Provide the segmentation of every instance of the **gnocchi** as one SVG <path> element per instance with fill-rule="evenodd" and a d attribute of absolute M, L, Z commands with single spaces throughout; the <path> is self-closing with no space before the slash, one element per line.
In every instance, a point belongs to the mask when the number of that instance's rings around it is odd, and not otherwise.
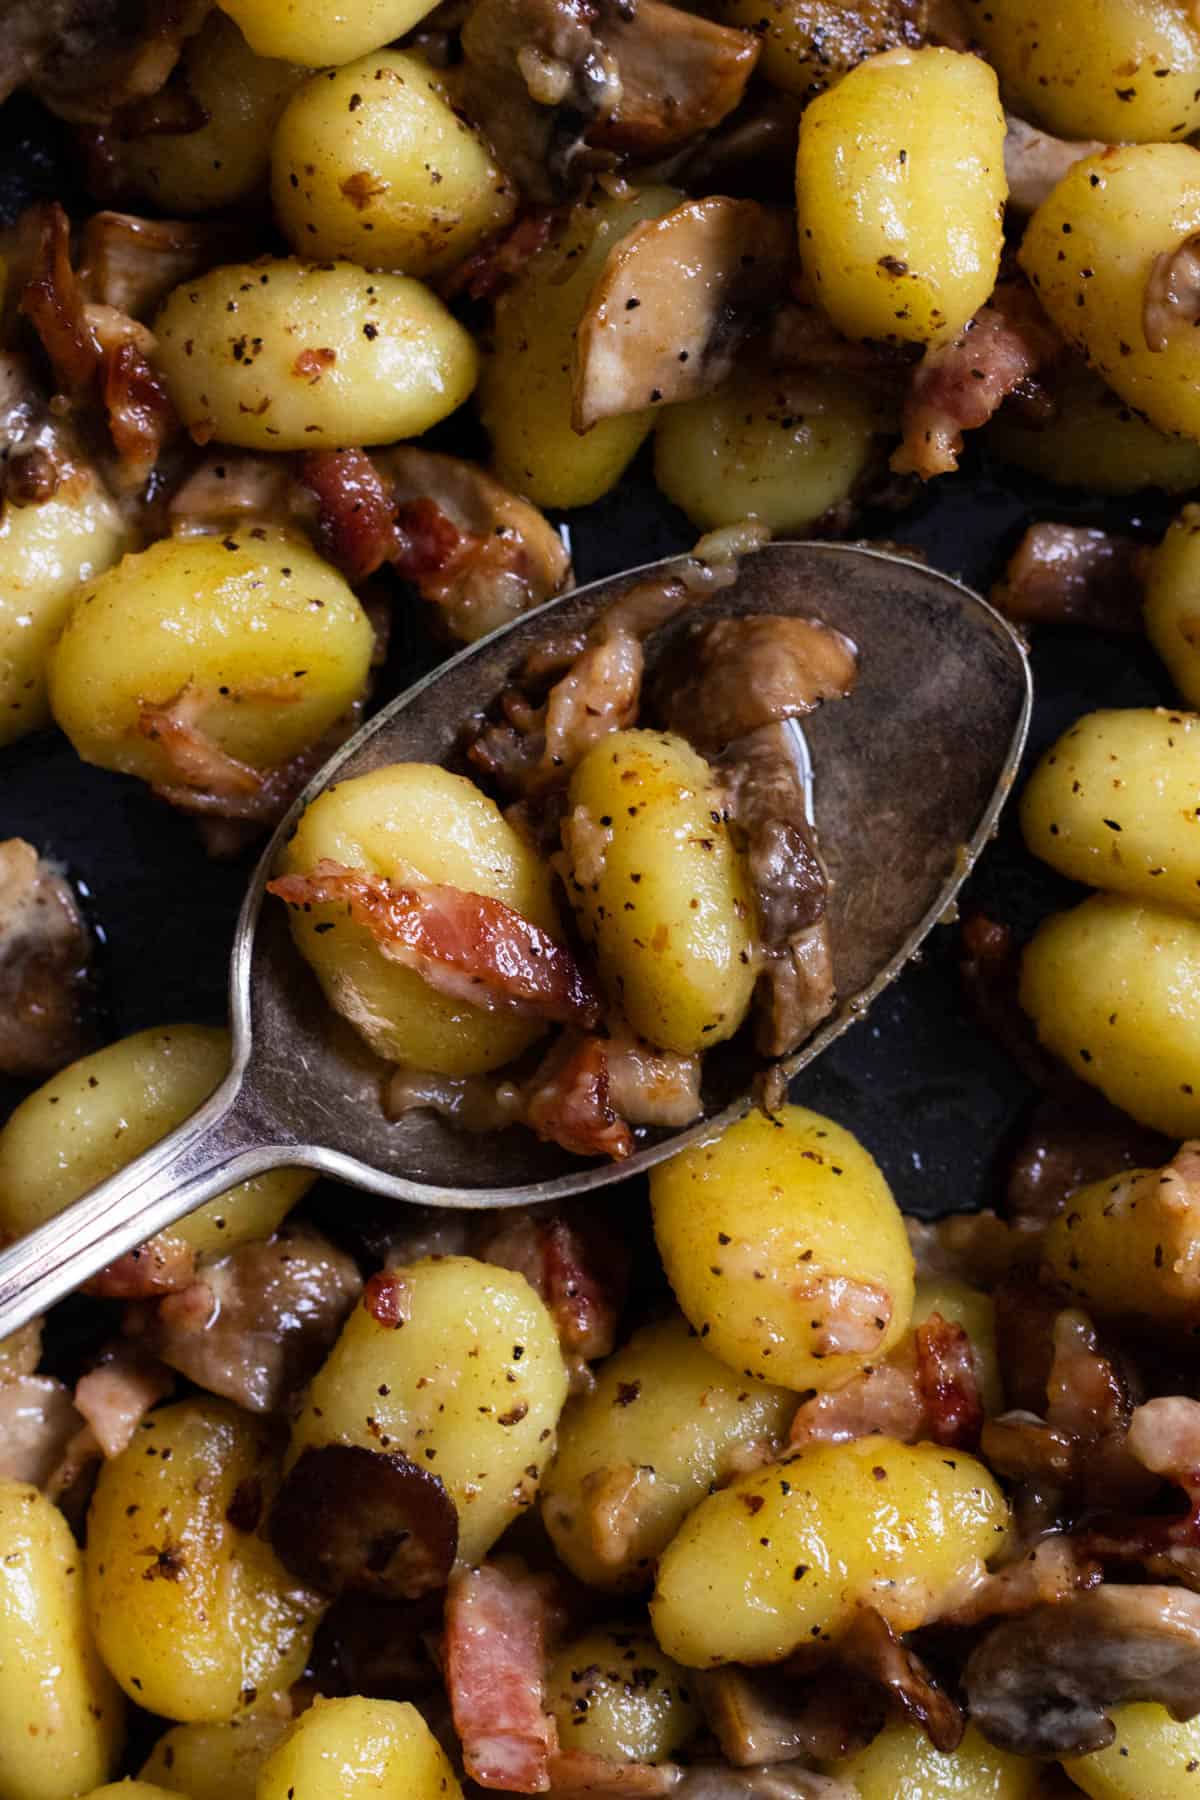
<path fill-rule="evenodd" d="M 427 1258 L 379 1278 L 387 1285 L 389 1304 L 382 1306 L 370 1284 L 312 1385 L 292 1431 L 289 1462 L 309 1447 L 339 1442 L 402 1453 L 438 1475 L 459 1513 L 458 1557 L 467 1566 L 479 1561 L 508 1524 L 533 1503 L 542 1474 L 553 1453 L 555 1428 L 566 1397 L 567 1376 L 556 1332 L 544 1305 L 521 1275 L 464 1256 Z"/>
<path fill-rule="evenodd" d="M 746 1015 L 757 973 L 754 954 L 755 903 L 745 869 L 725 822 L 722 796 L 709 764 L 679 736 L 628 729 L 604 737 L 582 757 L 570 782 L 567 891 L 583 934 L 594 949 L 603 980 L 636 1033 L 664 1049 L 689 1053 L 731 1037 Z"/>
<path fill-rule="evenodd" d="M 913 1262 L 901 1216 L 883 1176 L 867 1151 L 833 1121 L 791 1104 L 772 1117 L 752 1112 L 718 1139 L 684 1151 L 651 1171 L 651 1199 L 656 1237 L 669 1280 L 685 1315 L 715 1356 L 748 1377 L 773 1380 L 796 1391 L 832 1386 L 897 1344 L 909 1326 L 913 1297 Z"/>
<path fill-rule="evenodd" d="M 892 1722 L 864 1749 L 830 1766 L 829 1772 L 838 1779 L 851 1783 L 860 1800 L 895 1800 L 902 1794 L 912 1800 L 1038 1800 L 1040 1775 L 1037 1763 L 995 1748 L 971 1725 L 956 1751 L 937 1751 L 920 1725 Z"/>
<path fill-rule="evenodd" d="M 257 1800 L 374 1800 L 374 1796 L 399 1789 L 414 1800 L 462 1800 L 461 1790 L 448 1758 L 417 1709 L 412 1704 L 357 1698 L 319 1700 L 301 1717 L 267 1761 L 258 1780 Z"/>
<path fill-rule="evenodd" d="M 1093 1800 L 1179 1800 L 1187 1791 L 1188 1777 L 1194 1778 L 1200 1754 L 1200 1724 L 1195 1720 L 1178 1724 L 1163 1707 L 1150 1702 L 1115 1707 L 1111 1716 L 1117 1732 L 1112 1745 L 1083 1757 L 1069 1759 L 1064 1766 L 1074 1784 Z"/>
<path fill-rule="evenodd" d="M 476 385 L 477 357 L 473 341 L 428 287 L 410 277 L 391 273 L 368 273 L 347 262 L 321 263 L 271 258 L 216 269 L 173 291 L 155 320 L 158 365 L 184 424 L 201 443 L 214 437 L 243 448 L 280 451 L 336 448 L 348 441 L 371 446 L 422 433 L 460 407 Z"/>
<path fill-rule="evenodd" d="M 541 1515 L 561 1559 L 578 1578 L 599 1589 L 635 1589 L 649 1585 L 654 1564 L 687 1516 L 713 1486 L 737 1471 L 744 1461 L 781 1448 L 797 1402 L 789 1389 L 743 1378 L 718 1361 L 683 1318 L 677 1315 L 642 1328 L 600 1368 L 594 1390 L 570 1400 L 562 1416 L 557 1453 L 541 1485 Z M 619 1534 L 605 1529 L 612 1502 L 620 1497 L 630 1501 L 628 1528 Z"/>
<path fill-rule="evenodd" d="M 1073 1071 L 1138 1120 L 1179 1138 L 1198 1134 L 1200 1124 L 1200 921 L 1116 895 L 1095 895 L 1070 911 L 1052 916 L 1040 926 L 1023 954 L 1020 987 L 1021 1002 L 1033 1021 L 1040 1041 Z"/>
<path fill-rule="evenodd" d="M 1186 505 L 1150 558 L 1147 574 L 1144 618 L 1147 634 L 1169 672 L 1176 688 L 1190 705 L 1200 705 L 1200 614 L 1197 610 L 1200 582 L 1200 508 Z"/>
<path fill-rule="evenodd" d="M 103 1466 L 89 1510 L 86 1559 L 88 1614 L 103 1661 L 132 1700 L 169 1720 L 219 1723 L 233 1718 L 288 1687 L 304 1669 L 322 1603 L 287 1575 L 260 1531 L 279 1477 L 271 1425 L 225 1403 L 208 1399 L 175 1403 L 144 1417 L 127 1449 Z"/>
<path fill-rule="evenodd" d="M 1180 251 L 1200 225 L 1200 152 L 1182 143 L 1120 146 L 1075 164 L 1033 214 L 1021 245 L 1020 260 L 1051 320 L 1117 394 L 1162 432 L 1200 438 L 1200 349 L 1191 330 L 1168 320 L 1159 327 L 1148 309 L 1148 283 L 1156 258 Z"/>
<path fill-rule="evenodd" d="M 171 1793 L 185 1795 L 188 1800 L 256 1800 L 257 1779 L 264 1763 L 292 1723 L 283 1709 L 277 1712 L 255 1712 L 218 1724 L 196 1723 L 173 1726 L 161 1736 L 141 1770 L 138 1779 Z"/>
<path fill-rule="evenodd" d="M 1021 822 L 1027 846 L 1064 875 L 1102 889 L 1200 915 L 1200 821 L 1195 804 L 1200 782 L 1200 717 L 1167 709 L 1134 708 L 1091 713 L 1071 727 L 1043 756 L 1021 797 Z"/>
<path fill-rule="evenodd" d="M 396 880 L 448 883 L 497 898 L 554 936 L 559 927 L 547 869 L 487 796 L 466 779 L 437 766 L 405 762 L 330 787 L 305 810 L 283 854 L 284 869 L 305 874 L 323 860 Z M 293 939 L 314 970 L 331 1005 L 346 1016 L 379 1056 L 452 1075 L 473 1074 L 503 1065 L 535 1041 L 545 1026 L 534 1018 L 489 1012 L 431 988 L 418 973 L 387 959 L 366 927 L 357 923 L 332 901 L 290 911 Z"/>
<path fill-rule="evenodd" d="M 0 1791 L 3 1800 L 65 1800 L 102 1782 L 115 1771 L 124 1737 L 124 1703 L 118 1688 L 97 1653 L 86 1613 L 82 1559 L 63 1514 L 34 1487 L 8 1480 L 0 1482 Z"/>
<path fill-rule="evenodd" d="M 686 1745 L 700 1725 L 700 1713 L 690 1694 L 687 1674 L 663 1655 L 648 1629 L 623 1624 L 594 1630 L 562 1647 L 549 1666 L 546 1685 L 548 1709 L 555 1719 L 561 1748 L 607 1758 L 609 1762 L 663 1763 Z"/>
<path fill-rule="evenodd" d="M 272 146 L 272 195 L 277 218 L 297 254 L 328 259 L 344 258 L 416 276 L 431 276 L 455 264 L 511 221 L 516 205 L 516 190 L 498 169 L 485 142 L 454 109 L 444 83 L 420 57 L 389 50 L 317 76 L 291 98 L 277 127 Z"/>
<path fill-rule="evenodd" d="M 162 540 L 127 558 L 78 594 L 50 663 L 50 698 L 56 720 L 85 759 L 176 791 L 198 785 L 187 751 L 199 744 L 209 780 L 249 797 L 258 790 L 254 772 L 281 766 L 350 717 L 364 696 L 374 639 L 369 622 L 347 583 L 306 545 L 285 533 L 250 526 L 219 537 Z"/>
<path fill-rule="evenodd" d="M 188 1025 L 148 1029 L 112 1044 L 72 1064 L 24 1100 L 0 1130 L 0 1235 L 16 1236 L 33 1228 L 130 1162 L 190 1116 L 217 1087 L 229 1066 L 229 1037 L 223 1029 Z M 193 1257 L 225 1253 L 244 1243 L 269 1235 L 314 1180 L 305 1170 L 279 1170 L 244 1182 L 153 1239 L 139 1255 L 165 1274 L 173 1269 L 186 1280 Z"/>
<path fill-rule="evenodd" d="M 1004 123 L 994 71 L 974 56 L 939 48 L 890 50 L 869 59 L 808 106 L 802 118 L 795 175 L 801 259 L 818 301 L 847 337 L 923 343 L 948 341 L 984 303 L 994 287 L 1000 254 L 1006 187 L 1003 156 Z"/>
<path fill-rule="evenodd" d="M 835 1642 L 859 1605 L 872 1605 L 900 1632 L 929 1620 L 960 1583 L 982 1573 L 986 1560 L 1003 1549 L 1008 1531 L 1008 1506 L 988 1470 L 973 1457 L 927 1444 L 908 1446 L 874 1435 L 845 1444 L 817 1446 L 739 1478 L 699 1504 L 661 1557 L 651 1611 L 654 1633 L 665 1652 L 686 1667 L 707 1668 L 727 1662 L 779 1662 L 803 1644 Z"/>
<path fill-rule="evenodd" d="M 358 0 L 354 6 L 332 14 L 322 0 L 221 0 L 222 9 L 235 20 L 260 56 L 286 59 L 311 66 L 340 65 L 377 49 L 410 31 L 431 8 L 427 0 Z"/>
<path fill-rule="evenodd" d="M 847 500 L 869 467 L 882 421 L 863 389 L 833 374 L 778 372 L 761 368 L 740 370 L 726 385 L 703 397 L 670 407 L 659 418 L 655 432 L 655 479 L 660 489 L 701 530 L 717 529 L 747 518 L 761 519 L 776 535 L 799 535 L 815 527 L 834 507 Z"/>

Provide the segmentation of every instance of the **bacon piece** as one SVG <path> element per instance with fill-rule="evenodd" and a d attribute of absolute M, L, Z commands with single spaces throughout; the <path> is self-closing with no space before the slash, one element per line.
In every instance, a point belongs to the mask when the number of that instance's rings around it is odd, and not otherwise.
<path fill-rule="evenodd" d="M 264 773 L 231 757 L 201 730 L 199 721 L 209 704 L 201 692 L 189 685 L 161 705 L 143 703 L 138 716 L 138 733 L 161 748 L 173 774 L 185 788 L 221 799 L 256 796 L 262 784 Z"/>
<path fill-rule="evenodd" d="M 547 1630 L 547 1605 L 543 1589 L 534 1578 L 513 1576 L 487 1563 L 478 1569 L 458 1571 L 449 1584 L 445 1617 L 445 1676 L 456 1731 L 462 1743 L 464 1767 L 468 1776 L 485 1787 L 523 1793 L 543 1793 L 551 1787 L 551 1761 L 558 1749 L 554 1721 L 544 1708 L 544 1665 Z"/>
<path fill-rule="evenodd" d="M 317 496 L 319 508 L 317 537 L 323 552 L 354 584 L 366 578 L 390 559 L 396 550 L 395 506 L 374 463 L 364 449 L 312 452 L 300 459 L 299 480 Z"/>
<path fill-rule="evenodd" d="M 993 587 L 990 598 L 999 610 L 1020 625 L 1080 624 L 1096 630 L 1121 634 L 1141 632 L 1147 548 L 1131 539 L 1093 528 L 1041 522 L 1028 528 L 1007 565 L 1003 579 Z"/>
<path fill-rule="evenodd" d="M 174 1380 L 172 1373 L 157 1362 L 123 1346 L 77 1382 L 74 1397 L 75 1407 L 86 1421 L 106 1460 L 119 1455 L 130 1443 L 140 1422 L 150 1409 L 172 1391 Z"/>
<path fill-rule="evenodd" d="M 308 488 L 295 481 L 285 460 L 278 456 L 259 456 L 231 450 L 208 456 L 192 469 L 170 498 L 167 511 L 171 535 L 208 535 L 247 519 L 271 522 L 283 527 L 306 522 L 306 514 L 315 512 L 315 498 Z"/>
<path fill-rule="evenodd" d="M 268 890 L 292 906 L 343 905 L 354 920 L 369 931 L 384 955 L 419 973 L 436 990 L 475 1007 L 588 1026 L 599 1021 L 599 998 L 569 950 L 538 926 L 497 899 L 442 884 L 400 884 L 322 858 L 310 873 L 285 875 L 268 883 Z"/>
<path fill-rule="evenodd" d="M 0 1479 L 27 1483 L 42 1488 L 48 1483 L 84 1426 L 67 1387 L 54 1378 L 27 1373 L 0 1381 Z"/>
<path fill-rule="evenodd" d="M 102 362 L 102 396 L 108 416 L 110 433 L 122 467 L 123 478 L 138 487 L 148 479 L 166 442 L 177 428 L 178 419 L 164 385 L 134 341 L 125 341 L 105 350 Z"/>
<path fill-rule="evenodd" d="M 1200 1403 L 1182 1395 L 1157 1398 L 1135 1409 L 1129 1422 L 1127 1449 L 1143 1468 L 1181 1488 L 1187 1501 L 1183 1511 L 1167 1515 L 1110 1514 L 1094 1519 L 1079 1536 L 1082 1550 L 1106 1563 L 1137 1564 L 1149 1576 L 1178 1580 L 1194 1590 L 1200 1590 Z"/>
<path fill-rule="evenodd" d="M 635 1143 L 627 1122 L 618 1117 L 611 1103 L 607 1057 L 602 1039 L 586 1037 L 564 1040 L 553 1048 L 533 1078 L 524 1109 L 525 1122 L 544 1140 L 560 1144 L 565 1149 L 584 1156 L 606 1155 L 617 1161 L 631 1155 Z"/>
<path fill-rule="evenodd" d="M 181 1238 L 169 1232 L 165 1232 L 115 1259 L 87 1284 L 87 1291 L 105 1298 L 123 1300 L 155 1298 L 186 1289 L 193 1279 L 195 1258 L 191 1247 Z"/>
<path fill-rule="evenodd" d="M 914 1330 L 917 1379 L 932 1440 L 949 1447 L 972 1449 L 977 1447 L 984 1419 L 975 1358 L 968 1334 L 962 1326 L 934 1312 Z"/>
<path fill-rule="evenodd" d="M 661 1051 L 610 1021 L 609 1035 L 602 1041 L 608 1073 L 609 1099 L 616 1113 L 633 1126 L 666 1126 L 678 1129 L 703 1115 L 703 1103 L 700 1089 L 701 1057 Z"/>
<path fill-rule="evenodd" d="M 925 1425 L 925 1405 L 916 1380 L 915 1360 L 895 1358 L 866 1368 L 835 1389 L 822 1390 L 801 1404 L 792 1422 L 789 1443 L 797 1448 L 819 1443 L 843 1443 L 872 1435 L 884 1435 L 910 1444 L 919 1441 Z"/>
<path fill-rule="evenodd" d="M 537 1216 L 530 1212 L 505 1212 L 486 1225 L 471 1252 L 485 1261 L 521 1272 L 541 1297 L 554 1320 L 565 1355 L 594 1360 L 608 1355 L 614 1347 L 617 1323 L 629 1280 L 629 1253 L 598 1219 Z"/>
<path fill-rule="evenodd" d="M 1018 1549 L 1003 1566 L 974 1577 L 966 1588 L 955 1591 L 938 1613 L 938 1624 L 970 1628 L 996 1618 L 1020 1616 L 1041 1606 L 1059 1604 L 1075 1593 L 1091 1591 L 1103 1580 L 1100 1563 L 1085 1552 L 1075 1539 L 1061 1532 L 1040 1537 L 1031 1547 Z"/>
<path fill-rule="evenodd" d="M 62 391 L 73 398 L 82 397 L 95 381 L 101 358 L 101 346 L 86 316 L 84 295 L 71 263 L 69 219 L 57 200 L 37 207 L 38 243 L 33 270 L 20 297 L 19 309 L 28 317 L 40 337 Z"/>
<path fill-rule="evenodd" d="M 561 214 L 555 209 L 545 206 L 532 208 L 517 219 L 511 228 L 488 239 L 468 257 L 458 264 L 437 284 L 443 297 L 449 300 L 463 294 L 473 301 L 491 300 L 508 285 L 521 268 L 548 243 Z"/>
<path fill-rule="evenodd" d="M 949 344 L 928 351 L 915 371 L 904 410 L 903 441 L 889 464 L 896 473 L 915 473 L 925 480 L 956 469 L 964 431 L 985 425 L 1006 397 L 1017 391 L 1060 354 L 1061 341 L 1028 287 L 1013 280 L 998 285 L 991 298 Z"/>
<path fill-rule="evenodd" d="M 70 887 L 22 838 L 0 842 L 0 1072 L 18 1077 L 47 1076 L 84 1053 L 92 1042 L 90 962 L 92 944 Z"/>

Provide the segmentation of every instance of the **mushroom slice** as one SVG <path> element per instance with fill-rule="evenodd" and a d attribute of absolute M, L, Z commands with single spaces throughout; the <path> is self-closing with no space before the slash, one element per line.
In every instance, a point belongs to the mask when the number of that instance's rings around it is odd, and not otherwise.
<path fill-rule="evenodd" d="M 17 837 L 0 843 L 0 1073 L 22 1078 L 50 1075 L 87 1050 L 92 1038 L 90 968 L 91 940 L 68 882 L 25 841 Z"/>
<path fill-rule="evenodd" d="M 999 1625 L 973 1651 L 966 1668 L 966 1688 L 971 1718 L 993 1745 L 1016 1754 L 1057 1758 L 1085 1754 L 1109 1746 L 1116 1734 L 1108 1709 L 1125 1701 L 1153 1701 L 1163 1706 L 1180 1722 L 1200 1714 L 1200 1596 L 1168 1586 L 1103 1586 Z"/>
<path fill-rule="evenodd" d="M 642 159 L 662 153 L 711 129 L 739 105 L 761 50 L 761 40 L 756 34 L 722 25 L 690 11 L 656 0 L 639 0 L 636 6 L 613 6 L 598 28 L 597 35 L 619 70 L 619 92 L 614 106 L 600 114 L 588 131 L 588 143 Z"/>
<path fill-rule="evenodd" d="M 458 1534 L 457 1510 L 440 1479 L 401 1454 L 337 1444 L 304 1450 L 287 1477 L 273 1506 L 270 1529 L 272 1543 L 286 1567 L 303 1581 L 327 1593 L 360 1592 L 391 1599 L 414 1599 L 445 1586 L 455 1559 Z"/>
<path fill-rule="evenodd" d="M 792 227 L 785 215 L 750 200 L 719 197 L 687 201 L 660 219 L 640 223 L 613 249 L 593 289 L 578 329 L 573 384 L 573 426 L 582 433 L 605 418 L 693 398 L 716 388 L 732 370 L 735 353 L 757 315 L 781 295 L 791 250 Z"/>

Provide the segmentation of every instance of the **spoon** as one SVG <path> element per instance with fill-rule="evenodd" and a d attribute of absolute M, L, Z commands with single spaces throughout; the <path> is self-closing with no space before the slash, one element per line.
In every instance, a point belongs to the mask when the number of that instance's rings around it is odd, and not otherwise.
<path fill-rule="evenodd" d="M 510 681 L 529 649 L 550 635 L 582 629 L 632 583 L 672 572 L 674 558 L 568 592 L 462 651 L 380 711 L 323 766 L 280 824 L 258 862 L 240 913 L 231 958 L 232 1066 L 221 1086 L 190 1119 L 134 1161 L 0 1254 L 0 1338 L 44 1310 L 110 1262 L 232 1186 L 282 1165 L 301 1166 L 401 1201 L 477 1210 L 555 1200 L 627 1179 L 733 1122 L 750 1108 L 752 1080 L 767 1066 L 738 1038 L 707 1053 L 703 1067 L 703 1118 L 682 1130 L 648 1129 L 630 1159 L 598 1166 L 582 1161 L 520 1129 L 467 1135 L 428 1110 L 388 1121 L 378 1099 L 384 1068 L 330 1010 L 291 943 L 284 905 L 263 906 L 265 883 L 301 809 L 328 785 L 400 760 L 452 760 L 463 724 Z M 786 1078 L 804 1068 L 857 1019 L 906 963 L 950 904 L 992 832 L 1014 780 L 1030 716 L 1032 685 L 1024 648 L 1008 624 L 978 595 L 941 573 L 897 555 L 842 544 L 774 543 L 744 557 L 736 584 L 693 604 L 646 646 L 649 669 L 668 657 L 694 619 L 767 612 L 819 618 L 852 638 L 861 653 L 858 685 L 849 701 L 819 709 L 807 719 L 821 848 L 832 880 L 828 915 L 839 1002 L 836 1011 L 780 1068 Z"/>

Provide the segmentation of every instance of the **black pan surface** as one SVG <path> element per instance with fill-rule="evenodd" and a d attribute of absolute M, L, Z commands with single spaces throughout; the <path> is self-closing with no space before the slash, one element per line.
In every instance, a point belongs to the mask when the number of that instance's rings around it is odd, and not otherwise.
<path fill-rule="evenodd" d="M 223 1020 L 228 947 L 249 862 L 216 864 L 203 854 L 191 823 L 157 801 L 141 783 L 84 765 L 60 735 L 46 732 L 0 752 L 0 838 L 19 834 L 67 866 L 87 897 L 103 947 L 100 973 L 105 1035 L 115 1037 L 154 1023 Z M 982 1036 L 963 1002 L 957 975 L 957 933 L 951 925 L 937 929 L 918 963 L 794 1086 L 793 1097 L 835 1117 L 862 1138 L 880 1161 L 904 1210 L 928 1216 L 987 1204 L 993 1199 L 1006 1145 L 1030 1100 L 1030 1089 L 1002 1050 Z M 935 565 L 986 592 L 1027 522 L 1040 517 L 1101 525 L 1156 539 L 1178 504 L 1161 498 L 1099 503 L 993 465 L 972 445 L 960 474 L 939 480 L 914 511 L 863 520 L 860 533 L 919 547 Z M 1033 650 L 1037 702 L 1027 756 L 1031 761 L 1074 718 L 1095 707 L 1167 703 L 1174 699 L 1161 667 L 1144 641 L 1109 639 L 1077 629 L 1040 632 Z M 690 547 L 696 533 L 658 493 L 643 460 L 604 501 L 568 517 L 577 577 L 582 582 Z M 77 196 L 77 161 L 64 129 L 19 98 L 0 110 L 0 218 L 9 219 L 32 198 Z M 1027 857 L 1011 814 L 963 894 L 963 912 L 982 905 L 1026 933 L 1045 912 L 1069 903 L 1078 891 Z M 386 700 L 437 657 L 412 598 L 398 592 L 393 647 L 375 698 Z M 0 1081 L 0 1119 L 26 1089 Z M 455 448 L 454 435 L 438 434 L 438 447 Z"/>

